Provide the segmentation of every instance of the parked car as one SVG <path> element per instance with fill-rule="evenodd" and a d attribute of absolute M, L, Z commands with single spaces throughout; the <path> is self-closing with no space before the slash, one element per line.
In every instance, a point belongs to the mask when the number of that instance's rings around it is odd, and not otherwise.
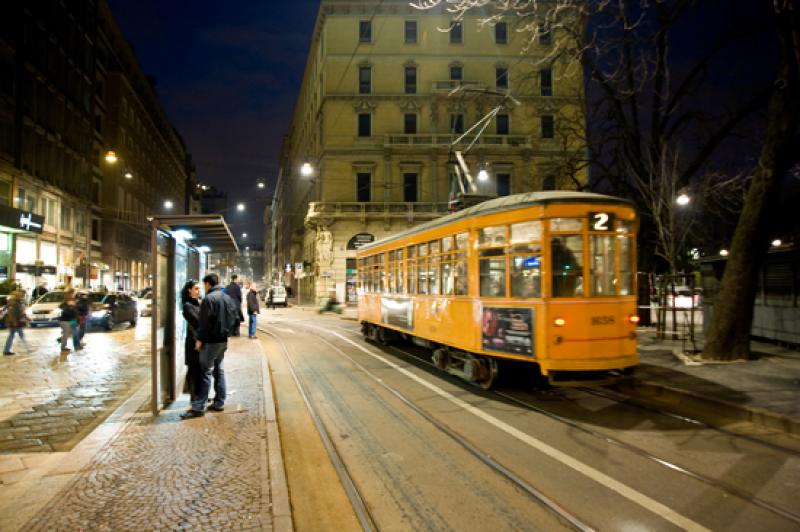
<path fill-rule="evenodd" d="M 137 316 L 136 303 L 129 295 L 122 293 L 113 293 L 103 294 L 98 293 L 90 295 L 91 310 L 87 320 L 87 329 L 93 327 L 102 327 L 110 331 L 117 323 L 128 322 L 133 326 L 136 326 Z"/>
<path fill-rule="evenodd" d="M 60 305 L 64 302 L 65 295 L 65 291 L 51 291 L 33 301 L 26 311 L 30 327 L 45 326 L 57 326 L 61 313 Z"/>
<path fill-rule="evenodd" d="M 287 297 L 287 293 L 285 287 L 279 285 L 270 287 L 267 295 L 266 304 L 269 306 L 281 306 L 286 307 L 288 306 Z"/>
<path fill-rule="evenodd" d="M 699 308 L 701 303 L 701 289 L 695 287 L 694 292 L 687 286 L 675 286 L 673 292 L 669 287 L 667 290 L 667 307 L 670 308 L 684 309 Z"/>
<path fill-rule="evenodd" d="M 139 315 L 143 317 L 148 316 L 152 316 L 152 311 L 153 295 L 152 291 L 150 291 L 138 298 L 137 303 L 137 307 Z"/>

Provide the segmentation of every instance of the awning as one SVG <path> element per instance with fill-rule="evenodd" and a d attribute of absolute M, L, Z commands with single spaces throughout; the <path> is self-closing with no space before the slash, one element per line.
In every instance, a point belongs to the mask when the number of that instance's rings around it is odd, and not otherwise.
<path fill-rule="evenodd" d="M 238 246 L 232 234 L 222 215 L 216 214 L 199 214 L 197 215 L 159 215 L 150 217 L 151 223 L 156 227 L 163 230 L 173 232 L 183 230 L 187 232 L 186 242 L 198 249 L 203 246 L 208 247 L 208 252 L 239 252 Z M 191 238 L 187 237 L 190 232 Z"/>

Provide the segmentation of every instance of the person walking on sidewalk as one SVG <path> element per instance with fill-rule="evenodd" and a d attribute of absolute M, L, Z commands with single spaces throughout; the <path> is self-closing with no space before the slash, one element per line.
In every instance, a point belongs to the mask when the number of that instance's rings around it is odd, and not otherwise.
<path fill-rule="evenodd" d="M 81 349 L 80 342 L 80 334 L 78 324 L 79 315 L 74 296 L 70 293 L 65 299 L 64 303 L 60 304 L 61 314 L 59 318 L 59 323 L 62 330 L 62 334 L 60 338 L 61 350 L 62 353 L 68 353 L 67 342 L 70 337 L 72 338 L 73 348 L 76 352 Z"/>
<path fill-rule="evenodd" d="M 212 375 L 214 379 L 215 396 L 210 411 L 223 412 L 226 395 L 226 388 L 223 361 L 228 339 L 233 329 L 239 326 L 238 316 L 241 310 L 234 300 L 220 288 L 217 274 L 209 274 L 202 278 L 206 294 L 200 306 L 196 343 L 195 347 L 199 351 L 200 377 L 195 398 L 191 403 L 191 409 L 180 415 L 183 420 L 205 415 L 205 406 L 208 399 Z"/>
<path fill-rule="evenodd" d="M 256 284 L 252 282 L 247 282 L 247 306 L 249 321 L 249 339 L 256 339 L 256 332 L 257 314 L 259 314 L 260 309 Z"/>
<path fill-rule="evenodd" d="M 91 307 L 88 294 L 84 292 L 78 294 L 76 306 L 78 312 L 79 336 L 82 348 L 85 344 L 82 342 L 86 332 L 86 323 Z"/>
<path fill-rule="evenodd" d="M 196 347 L 197 339 L 197 331 L 199 326 L 200 306 L 200 287 L 198 282 L 194 280 L 189 280 L 184 286 L 181 292 L 182 308 L 182 313 L 187 325 L 185 344 L 185 363 L 187 367 L 187 374 L 186 381 L 189 394 L 192 401 L 196 400 L 200 377 L 200 357 L 199 352 Z"/>
<path fill-rule="evenodd" d="M 240 285 L 238 283 L 238 276 L 234 274 L 231 278 L 231 282 L 225 287 L 225 292 L 230 298 L 234 300 L 237 305 L 239 318 L 239 322 L 244 322 L 244 317 L 241 311 L 242 301 L 242 293 Z M 237 325 L 231 336 L 240 336 L 239 326 Z"/>
<path fill-rule="evenodd" d="M 19 291 L 15 291 L 10 296 L 7 303 L 5 319 L 5 323 L 9 331 L 3 354 L 7 356 L 16 354 L 11 351 L 13 340 L 15 335 L 19 335 L 21 340 L 25 343 L 26 349 L 29 350 L 24 334 L 23 329 L 26 325 L 27 319 L 25 312 L 24 293 Z"/>

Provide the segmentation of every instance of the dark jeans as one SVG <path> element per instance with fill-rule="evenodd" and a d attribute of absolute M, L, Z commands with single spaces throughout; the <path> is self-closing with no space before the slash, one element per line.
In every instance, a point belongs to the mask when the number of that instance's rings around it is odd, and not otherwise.
<path fill-rule="evenodd" d="M 202 345 L 200 352 L 200 364 L 195 397 L 191 404 L 192 410 L 199 411 L 204 411 L 211 385 L 211 378 L 214 377 L 214 387 L 215 395 L 213 403 L 215 407 L 223 407 L 226 397 L 226 388 L 223 364 L 224 355 L 227 347 L 227 342 L 221 343 L 211 343 Z"/>

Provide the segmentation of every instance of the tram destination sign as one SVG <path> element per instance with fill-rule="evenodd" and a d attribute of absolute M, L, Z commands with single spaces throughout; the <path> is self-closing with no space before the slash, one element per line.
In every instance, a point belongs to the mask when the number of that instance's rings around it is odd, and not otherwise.
<path fill-rule="evenodd" d="M 44 217 L 30 212 L 2 205 L 0 205 L 0 225 L 1 225 L 16 231 L 28 231 L 36 233 L 42 233 L 44 224 Z"/>
<path fill-rule="evenodd" d="M 348 241 L 347 248 L 349 250 L 357 250 L 362 246 L 374 242 L 375 238 L 374 235 L 366 233 L 360 233 L 355 235 Z"/>

